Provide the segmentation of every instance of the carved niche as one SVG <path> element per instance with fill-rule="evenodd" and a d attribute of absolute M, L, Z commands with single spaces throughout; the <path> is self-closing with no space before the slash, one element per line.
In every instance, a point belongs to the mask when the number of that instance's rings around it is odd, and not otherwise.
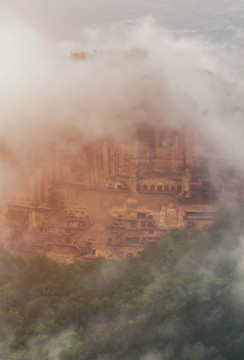
<path fill-rule="evenodd" d="M 184 226 L 184 219 L 185 215 L 184 213 L 184 209 L 177 204 L 177 202 L 171 200 L 167 202 L 165 206 L 162 206 L 159 215 L 159 226 L 162 227 L 180 227 Z"/>

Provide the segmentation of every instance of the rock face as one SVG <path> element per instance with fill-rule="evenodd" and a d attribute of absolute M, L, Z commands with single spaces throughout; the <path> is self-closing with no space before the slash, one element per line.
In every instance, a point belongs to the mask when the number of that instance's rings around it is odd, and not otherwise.
<path fill-rule="evenodd" d="M 147 243 L 157 241 L 173 228 L 203 229 L 210 224 L 220 196 L 226 187 L 226 179 L 219 178 L 214 187 L 209 181 L 210 175 L 203 149 L 199 145 L 196 137 L 189 133 L 187 129 L 179 131 L 173 130 L 159 130 L 140 124 L 129 138 L 110 139 L 102 138 L 87 142 L 68 152 L 53 151 L 51 155 L 39 160 L 38 165 L 26 181 L 26 185 L 18 195 L 14 195 L 7 205 L 5 220 L 10 232 L 4 244 L 14 253 L 28 257 L 42 252 L 59 261 L 69 262 L 76 258 L 89 261 L 98 255 L 117 259 L 130 254 L 139 255 Z M 242 189 L 240 186 L 236 191 L 241 193 Z"/>

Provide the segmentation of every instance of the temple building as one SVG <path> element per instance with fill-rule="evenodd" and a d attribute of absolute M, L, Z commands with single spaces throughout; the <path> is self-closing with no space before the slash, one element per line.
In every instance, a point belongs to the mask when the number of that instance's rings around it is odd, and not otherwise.
<path fill-rule="evenodd" d="M 140 125 L 133 136 L 116 139 L 101 137 L 85 143 L 74 151 L 60 154 L 58 150 L 50 155 L 36 161 L 36 165 L 25 179 L 25 185 L 19 193 L 15 192 L 5 205 L 5 224 L 9 230 L 5 245 L 13 253 L 29 258 L 41 252 L 59 261 L 69 262 L 77 258 L 84 261 L 90 261 L 98 255 L 113 259 L 119 259 L 131 253 L 138 257 L 146 244 L 159 241 L 166 233 L 175 228 L 182 229 L 203 230 L 210 225 L 223 192 L 235 192 L 238 196 L 243 197 L 243 184 L 233 185 L 228 182 L 228 177 L 223 174 L 213 182 L 204 149 L 199 143 L 198 139 L 187 129 L 158 129 L 145 125 Z"/>

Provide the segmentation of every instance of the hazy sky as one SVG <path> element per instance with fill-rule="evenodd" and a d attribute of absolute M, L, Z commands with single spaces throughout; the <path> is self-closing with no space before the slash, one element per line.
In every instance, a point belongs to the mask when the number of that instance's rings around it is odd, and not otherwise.
<path fill-rule="evenodd" d="M 128 16 L 134 18 L 136 17 L 136 12 L 138 10 L 137 17 L 148 12 L 142 11 L 144 0 L 135 0 L 133 1 L 127 0 L 73 0 L 69 1 L 65 0 L 42 0 L 25 0 L 21 1 L 13 0 L 14 1 L 3 0 L 2 8 L 6 14 L 10 14 L 22 19 L 38 27 L 40 30 L 49 32 L 56 35 L 67 36 L 72 36 L 78 32 L 84 25 L 92 25 L 107 22 L 107 23 L 117 19 L 127 20 Z"/>
<path fill-rule="evenodd" d="M 238 0 L 153 0 L 149 1 L 145 0 L 53 0 L 1 0 L 0 5 L 0 14 L 6 18 L 14 16 L 27 22 L 42 32 L 46 32 L 53 36 L 64 37 L 70 38 L 78 35 L 84 25 L 94 25 L 107 24 L 117 20 L 124 21 L 133 20 L 140 17 L 148 15 L 152 15 L 165 26 L 186 27 L 204 29 L 209 29 L 209 27 L 224 29 L 231 25 L 241 27 L 244 22 L 242 15 L 244 8 L 244 0 Z"/>

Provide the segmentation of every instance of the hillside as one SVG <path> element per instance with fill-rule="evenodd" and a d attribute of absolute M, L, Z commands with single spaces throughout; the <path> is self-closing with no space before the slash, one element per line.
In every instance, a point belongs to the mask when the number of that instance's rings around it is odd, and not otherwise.
<path fill-rule="evenodd" d="M 33 258 L 27 268 L 21 259 L 12 257 L 5 251 L 1 250 L 0 263 L 1 268 L 0 311 L 1 320 L 0 335 L 0 358 L 21 360 L 35 359 L 39 360 L 60 359 L 64 360 L 113 359 L 165 359 L 169 360 L 184 359 L 232 360 L 242 359 L 244 354 L 243 331 L 244 318 L 242 289 L 243 281 L 243 257 L 242 253 L 243 219 L 243 208 L 228 210 L 223 210 L 216 215 L 213 226 L 203 234 L 197 231 L 174 230 L 156 244 L 147 244 L 140 258 L 128 257 L 122 261 L 98 259 L 91 264 L 77 262 L 67 265 L 61 265 L 42 255 Z"/>

